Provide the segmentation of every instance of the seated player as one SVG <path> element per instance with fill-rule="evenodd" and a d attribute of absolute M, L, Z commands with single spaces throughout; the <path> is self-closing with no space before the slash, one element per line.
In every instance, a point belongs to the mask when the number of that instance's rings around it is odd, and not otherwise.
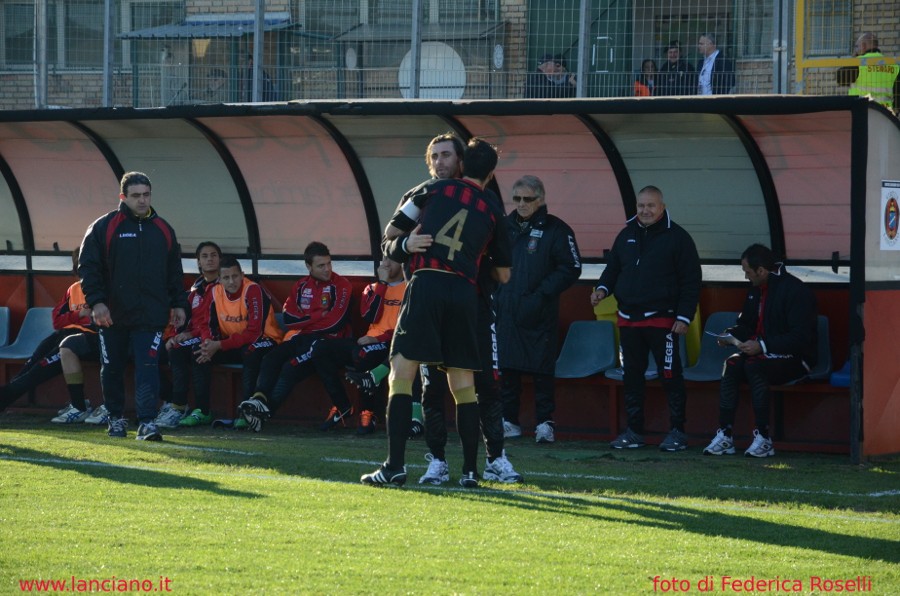
<path fill-rule="evenodd" d="M 79 280 L 70 286 L 62 299 L 53 310 L 53 326 L 56 331 L 41 342 L 18 374 L 6 385 L 0 388 L 0 411 L 4 410 L 21 396 L 63 372 L 71 403 L 61 410 L 50 422 L 62 424 L 80 423 L 89 421 L 96 424 L 105 424 L 105 407 L 101 405 L 92 412 L 84 394 L 84 377 L 81 366 L 81 360 L 99 361 L 100 350 L 97 329 L 91 318 L 91 308 L 87 305 Z M 73 252 L 73 274 L 77 266 L 79 251 L 77 247 Z"/>
<path fill-rule="evenodd" d="M 401 265 L 384 257 L 377 270 L 377 282 L 371 284 L 364 289 L 361 306 L 362 318 L 370 324 L 366 334 L 358 339 L 348 338 L 322 339 L 314 345 L 312 354 L 314 366 L 334 404 L 328 416 L 321 426 L 321 430 L 328 430 L 343 420 L 345 413 L 352 409 L 339 373 L 342 368 L 351 366 L 359 373 L 370 370 L 384 362 L 389 356 L 390 345 L 406 286 Z M 360 410 L 357 434 L 369 434 L 375 431 L 375 388 L 370 390 L 360 389 Z"/>

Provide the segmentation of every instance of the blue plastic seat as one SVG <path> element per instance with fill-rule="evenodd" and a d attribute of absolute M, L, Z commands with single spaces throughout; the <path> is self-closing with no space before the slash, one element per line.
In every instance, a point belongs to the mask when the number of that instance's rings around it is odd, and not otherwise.
<path fill-rule="evenodd" d="M 830 376 L 830 384 L 835 387 L 850 387 L 851 367 L 851 363 L 848 359 L 840 370 L 833 372 Z"/>
<path fill-rule="evenodd" d="M 613 323 L 607 321 L 574 321 L 569 328 L 560 354 L 556 363 L 555 374 L 556 378 L 582 378 L 605 371 L 616 365 L 616 353 Z"/>
<path fill-rule="evenodd" d="M 0 348 L 0 359 L 28 359 L 43 339 L 54 333 L 52 322 L 52 307 L 34 307 L 27 311 L 20 329 L 15 341 L 11 344 Z"/>
<path fill-rule="evenodd" d="M 648 358 L 648 365 L 645 375 L 645 380 L 655 380 L 659 375 L 655 360 L 651 351 Z M 624 378 L 624 370 L 621 366 L 604 371 L 605 376 L 613 380 L 622 381 Z M 687 359 L 686 340 L 684 335 L 679 335 L 679 352 L 682 363 L 686 363 Z"/>
<path fill-rule="evenodd" d="M 7 346 L 9 339 L 10 315 L 9 307 L 3 305 L 0 309 L 0 347 Z"/>
<path fill-rule="evenodd" d="M 719 334 L 725 329 L 735 325 L 739 313 L 730 311 L 721 311 L 710 314 L 704 326 L 704 332 L 701 338 L 700 350 L 696 364 L 684 370 L 684 380 L 706 382 L 719 381 L 722 375 L 724 362 L 727 357 L 737 352 L 736 348 L 729 346 L 721 347 L 713 336 L 707 334 L 707 332 Z"/>

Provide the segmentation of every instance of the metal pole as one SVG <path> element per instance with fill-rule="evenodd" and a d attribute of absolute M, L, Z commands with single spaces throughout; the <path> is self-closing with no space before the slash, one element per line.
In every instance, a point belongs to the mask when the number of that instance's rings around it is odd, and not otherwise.
<path fill-rule="evenodd" d="M 580 0 L 578 50 L 578 55 L 576 81 L 576 95 L 580 98 L 585 97 L 587 65 L 588 53 L 587 49 L 589 43 L 588 39 L 589 31 L 591 2 L 588 0 Z"/>
<path fill-rule="evenodd" d="M 252 94 L 251 98 L 253 102 L 257 102 L 261 101 L 261 84 L 262 79 L 265 13 L 265 0 L 256 0 L 255 7 L 255 22 L 253 52 L 253 68 L 250 74 L 252 81 Z"/>
<path fill-rule="evenodd" d="M 410 94 L 412 98 L 420 98 L 420 93 L 421 48 L 422 38 L 422 29 L 424 18 L 424 12 L 421 0 L 413 0 L 412 7 L 412 17 L 410 61 Z"/>
<path fill-rule="evenodd" d="M 102 106 L 109 107 L 113 106 L 112 87 L 112 70 L 114 45 L 113 43 L 114 21 L 114 7 L 111 0 L 105 0 L 104 5 L 104 23 L 103 46 L 103 71 L 102 94 Z"/>
<path fill-rule="evenodd" d="M 34 41 L 34 91 L 35 107 L 39 109 L 47 108 L 47 91 L 48 75 L 47 52 L 48 25 L 47 0 L 36 0 L 34 6 L 34 28 L 35 32 Z"/>

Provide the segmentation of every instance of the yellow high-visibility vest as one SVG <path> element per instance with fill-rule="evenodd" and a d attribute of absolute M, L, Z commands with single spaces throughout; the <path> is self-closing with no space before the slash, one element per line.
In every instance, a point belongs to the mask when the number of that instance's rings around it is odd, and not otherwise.
<path fill-rule="evenodd" d="M 887 57 L 878 52 L 868 52 L 860 57 L 859 73 L 856 81 L 850 87 L 848 94 L 852 96 L 867 96 L 889 109 L 893 109 L 893 86 L 895 81 L 900 73 L 900 67 L 895 59 Z"/>

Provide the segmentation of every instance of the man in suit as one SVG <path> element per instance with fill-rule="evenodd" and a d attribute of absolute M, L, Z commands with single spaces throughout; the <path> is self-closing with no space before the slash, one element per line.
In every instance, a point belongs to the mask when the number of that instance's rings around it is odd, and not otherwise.
<path fill-rule="evenodd" d="M 703 58 L 698 64 L 697 68 L 698 76 L 698 95 L 717 95 L 730 93 L 735 84 L 735 69 L 733 61 L 727 59 L 717 47 L 716 35 L 712 33 L 705 33 L 699 37 L 698 49 Z"/>

